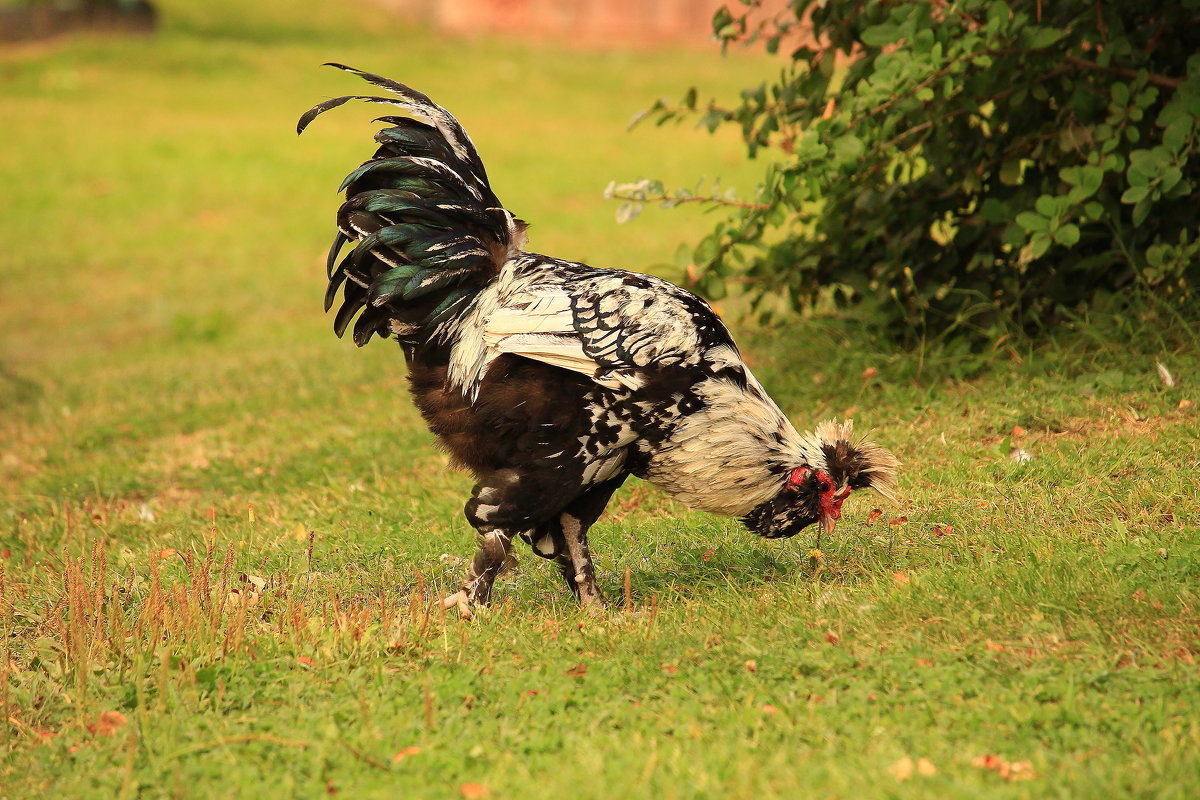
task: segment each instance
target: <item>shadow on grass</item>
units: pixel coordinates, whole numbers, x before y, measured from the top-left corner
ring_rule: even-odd
[[[29,404],[38,400],[44,395],[44,387],[37,382],[18,374],[4,362],[0,360],[0,403],[9,404]]]
[[[656,594],[686,596],[696,591],[708,591],[728,586],[753,587],[791,579],[799,574],[811,575],[812,567],[799,551],[781,549],[776,554],[748,546],[743,551],[731,546],[717,549],[682,548],[669,554],[669,562],[658,569],[650,559],[641,559],[638,563],[626,564],[630,569],[631,592],[635,595],[646,597]],[[621,586],[624,574],[609,577]]]

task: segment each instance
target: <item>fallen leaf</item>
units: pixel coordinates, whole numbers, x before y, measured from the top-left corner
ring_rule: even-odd
[[[408,746],[397,752],[392,758],[392,763],[398,763],[408,757],[416,755],[421,752],[421,748],[418,746]]]
[[[919,657],[915,659],[917,666],[927,668],[935,666],[935,662],[931,660]]]
[[[127,717],[122,713],[116,710],[103,712],[98,719],[94,722],[87,723],[85,726],[89,733],[99,736],[110,736],[127,723]]]
[[[1010,434],[1014,437],[1020,437],[1026,435],[1027,431],[1023,428],[1018,425],[1014,425]]]
[[[715,552],[714,548],[709,548],[702,554],[702,560],[707,563],[713,556]]]
[[[238,578],[242,583],[247,584],[252,591],[261,594],[265,589],[267,585],[267,580],[259,576],[245,573],[241,573]]]
[[[488,788],[483,784],[471,782],[467,782],[460,785],[460,792],[462,796],[468,800],[477,800],[488,796],[489,792]]]
[[[832,631],[827,631],[824,635],[825,641],[831,645],[836,644],[840,641],[840,636],[836,633]]]
[[[778,713],[778,709],[774,706],[770,704],[764,704],[762,707],[762,713],[768,715],[773,715]]]
[[[1132,593],[1131,598],[1135,601],[1139,602],[1145,600],[1146,595],[1144,590],[1141,588],[1139,588]]]
[[[11,549],[5,549],[0,552],[0,558],[6,559],[6,560],[11,558]]]
[[[868,381],[877,376],[878,372],[878,369],[874,367],[868,367],[862,371],[861,376],[864,381]]]
[[[757,673],[757,664],[755,659],[749,659],[744,662],[744,666],[745,670],[751,673]]]
[[[920,757],[916,763],[916,769],[918,773],[923,776],[933,776],[937,771],[935,766],[927,757]]]
[[[915,765],[911,757],[905,755],[888,767],[888,771],[893,775],[897,781],[903,782],[911,777],[915,769]]]
[[[898,526],[907,523],[908,519],[906,516],[898,516],[889,521],[889,525],[894,526]]]
[[[867,517],[867,523],[870,524],[883,515],[883,511],[878,508],[873,508],[869,513]]]
[[[310,668],[314,666],[315,662],[313,658],[306,656],[302,656],[297,658],[297,662],[302,665]]]
[[[1181,399],[1176,407],[1180,410],[1184,410],[1189,409],[1195,404],[1191,400],[1187,399]]]
[[[1006,781],[1029,780],[1035,778],[1036,774],[1029,761],[1011,762],[1000,756],[992,754],[988,754],[974,758],[971,765],[993,771]]]
[[[662,667],[663,671],[670,675],[674,674],[678,671],[678,667],[675,665],[667,664],[663,664]]]
[[[175,556],[177,552],[174,548],[163,548],[158,555],[160,560],[166,560],[171,558]]]
[[[580,678],[587,674],[588,668],[585,664],[579,663],[565,671],[565,674],[571,677]]]
[[[910,583],[910,578],[904,572],[895,571],[892,576],[896,585],[904,585]]]
[[[938,525],[933,527],[932,532],[935,536],[940,538],[952,534],[954,530],[953,526],[946,524],[948,525]]]
[[[996,652],[1001,652],[1006,649],[1004,645],[987,640],[984,646],[986,650]]]

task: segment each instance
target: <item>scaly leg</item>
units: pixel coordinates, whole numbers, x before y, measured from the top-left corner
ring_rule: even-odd
[[[595,569],[587,542],[587,532],[600,516],[612,495],[623,482],[626,476],[621,475],[593,488],[569,504],[559,516],[555,527],[561,544],[554,556],[567,585],[583,606],[604,605],[604,599],[596,584]]]
[[[560,568],[569,585],[579,599],[581,606],[604,605],[604,600],[596,583],[595,570],[587,543],[586,531],[580,519],[565,511],[559,518],[565,543],[565,558],[559,557]]]
[[[442,600],[442,607],[448,609],[457,607],[464,619],[470,619],[473,615],[469,607],[473,605],[486,605],[490,600],[492,589],[495,579],[505,562],[511,544],[512,534],[502,529],[497,528],[482,534],[479,548],[470,565],[462,589]]]

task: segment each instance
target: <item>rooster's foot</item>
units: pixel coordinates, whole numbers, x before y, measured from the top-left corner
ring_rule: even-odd
[[[441,606],[445,611],[457,607],[462,619],[467,620],[473,619],[474,615],[470,608],[470,596],[466,588],[448,596],[441,601]]]

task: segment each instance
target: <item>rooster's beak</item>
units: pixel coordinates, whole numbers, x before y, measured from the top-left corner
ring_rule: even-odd
[[[828,515],[823,515],[821,518],[821,533],[823,538],[832,536],[835,530],[837,522],[836,518]]]

